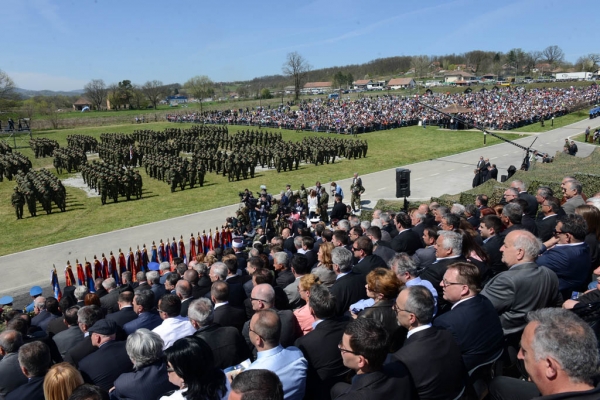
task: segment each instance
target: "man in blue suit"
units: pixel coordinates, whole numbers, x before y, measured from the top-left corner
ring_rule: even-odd
[[[123,326],[124,332],[128,335],[136,331],[137,329],[144,328],[151,330],[162,324],[162,320],[158,313],[154,309],[154,295],[152,291],[148,290],[144,290],[136,293],[133,300],[133,309],[138,314],[137,318],[127,323]]]
[[[24,375],[28,378],[28,382],[18,387],[12,391],[6,396],[6,400],[20,400],[24,399],[31,400],[44,400],[43,383],[45,375],[51,364],[50,350],[48,346],[40,341],[33,341],[20,347],[18,356],[19,364]]]
[[[559,218],[555,230],[554,237],[548,240],[542,248],[541,255],[536,259],[536,264],[540,266],[544,266],[555,272],[559,279],[559,289],[564,299],[570,298],[573,291],[579,291],[585,288],[591,274],[591,261],[589,247],[584,241],[587,231],[587,225],[582,216],[574,214],[570,214]],[[551,247],[546,251],[546,246]]]
[[[481,278],[478,268],[474,265],[469,263],[461,262],[449,265],[440,284],[443,290],[444,299],[453,305],[451,310],[435,319],[433,325],[451,332],[460,349],[465,366],[470,370],[477,366],[490,361],[495,357],[499,355],[503,348],[504,338],[501,322],[491,302],[486,298],[479,294]]]

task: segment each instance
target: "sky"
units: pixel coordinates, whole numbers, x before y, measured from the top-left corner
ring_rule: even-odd
[[[397,56],[458,54],[474,50],[506,52],[515,47],[526,51],[541,50],[550,45],[561,46],[567,61],[574,62],[582,55],[600,52],[592,43],[597,42],[597,22],[589,13],[598,9],[598,2],[589,0],[402,0],[363,1],[353,0],[256,1],[156,0],[2,0],[2,52],[0,56],[0,69],[8,73],[18,87],[31,90],[77,90],[93,79],[102,79],[107,85],[127,79],[138,85],[156,79],[166,84],[181,83],[196,75],[206,75],[216,82],[247,80],[260,76],[280,74],[287,54],[296,51],[305,58],[314,69],[363,63],[379,58]]]

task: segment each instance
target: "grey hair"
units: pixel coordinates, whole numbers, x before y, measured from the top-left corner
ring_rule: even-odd
[[[209,271],[209,267],[204,263],[198,263],[193,266],[193,269],[197,271],[199,275],[207,275]]]
[[[463,216],[465,211],[465,206],[457,203],[452,205],[450,212],[459,216]]]
[[[135,368],[139,369],[145,366],[149,365],[162,358],[164,342],[162,338],[156,333],[144,328],[140,328],[127,337],[126,346],[126,350],[129,357],[133,363]]]
[[[46,310],[45,297],[40,296],[34,299],[34,306],[41,310]]]
[[[116,288],[117,286],[115,279],[111,277],[106,279],[102,282],[102,286],[107,290]]]
[[[382,212],[380,215],[380,220],[383,222],[389,223],[391,219],[390,214],[386,212]]]
[[[528,322],[537,322],[538,324],[535,328],[532,343],[532,348],[536,361],[548,357],[554,358],[565,372],[572,382],[592,385],[599,372],[600,357],[598,351],[598,342],[592,329],[587,323],[570,310],[558,308],[545,308],[527,313]]]
[[[426,215],[421,213],[416,212],[412,215],[421,222],[424,222],[426,217]]]
[[[371,220],[371,226],[373,226],[377,227],[381,229],[383,226],[381,219]]]
[[[371,227],[371,221],[361,221],[360,226],[365,231]]]
[[[417,318],[420,325],[424,325],[430,323],[433,317],[434,309],[435,305],[433,296],[429,290],[425,286],[419,285],[415,285],[406,288],[408,295],[405,305],[405,309],[409,312],[413,313]]]
[[[442,237],[442,245],[444,249],[452,249],[452,255],[458,255],[462,254],[462,238],[461,234],[456,232],[450,231],[439,231],[438,233],[439,237]]]
[[[417,277],[419,274],[419,269],[417,264],[406,252],[402,252],[396,254],[388,263],[388,265],[392,271],[393,271],[398,275],[402,275],[407,272],[413,277]]]
[[[350,230],[351,226],[350,222],[346,219],[343,219],[339,221],[338,220],[337,227],[339,230],[343,230],[347,232]]]
[[[575,180],[569,182],[569,188],[572,190],[574,190],[578,193],[576,194],[581,194],[582,190],[582,184],[579,182]]]
[[[344,273],[346,272],[350,272],[353,264],[352,259],[353,256],[351,251],[343,247],[335,247],[331,253],[332,258],[332,262],[340,267],[340,271]]]
[[[525,191],[526,189],[524,182],[521,180],[514,180],[511,182],[511,186],[514,185],[514,189],[515,188],[519,191]]]
[[[277,264],[281,264],[285,266],[287,268],[289,264],[289,258],[287,253],[283,251],[279,252],[278,252],[273,255],[273,259]]]
[[[205,298],[200,298],[191,302],[188,311],[188,315],[189,319],[196,321],[199,325],[203,326],[207,326],[212,324],[214,319],[214,311],[212,303],[209,299]]]
[[[99,320],[103,318],[103,313],[100,307],[92,305],[93,306],[85,306],[79,309],[77,313],[78,323],[81,323],[90,327]]]
[[[513,192],[511,193],[518,197],[519,193],[518,189],[511,187],[505,189],[505,193],[506,191]]]
[[[168,270],[170,270],[170,263],[166,261],[162,262],[161,261],[159,268],[161,271]]]
[[[591,197],[593,198],[588,198],[587,202],[588,204],[592,205],[600,210],[600,197]]]
[[[0,347],[8,354],[12,353],[16,353],[23,344],[23,340],[22,335],[19,331],[9,329],[0,333]]]
[[[359,226],[360,224],[360,220],[357,216],[353,215],[351,215],[350,217],[349,215],[348,221],[351,227]]]
[[[502,215],[506,216],[513,224],[520,224],[522,219],[523,210],[521,206],[517,203],[509,203],[504,206],[502,211]]]
[[[215,275],[219,277],[219,279],[224,281],[226,278],[228,273],[228,269],[226,265],[222,262],[214,262],[216,263],[212,264],[211,269]]]
[[[553,191],[550,187],[546,186],[540,186],[537,191],[538,196],[539,195],[545,199],[551,196],[553,196]]]
[[[303,237],[301,236],[296,236],[293,241],[294,245],[297,249],[301,249],[302,247],[303,241]]]
[[[541,248],[541,241],[531,233],[527,231],[521,230],[517,236],[513,241],[513,245],[516,249],[520,249],[524,251],[526,259],[526,261],[534,261],[537,257]]]
[[[79,285],[81,286],[77,286],[74,291],[74,295],[77,300],[80,301],[84,300],[85,296],[86,295],[90,292],[89,291],[87,287],[83,285]]]
[[[160,277],[159,272],[157,271],[150,271],[146,273],[146,277],[147,281],[154,283],[159,283]]]

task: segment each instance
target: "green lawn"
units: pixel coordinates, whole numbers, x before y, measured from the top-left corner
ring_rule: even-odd
[[[538,123],[533,124],[525,126],[524,127],[511,130],[510,132],[546,132],[556,128],[560,128],[582,120],[589,116],[588,109],[578,111],[559,117],[556,118],[555,117],[553,127],[551,121],[545,121],[545,126],[543,127]]]
[[[207,174],[204,187],[171,193],[167,184],[150,178],[140,169],[144,184],[144,198],[137,201],[110,203],[102,207],[99,198],[88,198],[82,190],[67,188],[67,212],[48,215],[38,212],[38,217],[16,221],[10,198],[15,183],[4,180],[0,185],[0,216],[4,222],[3,227],[5,234],[0,244],[0,255],[6,254],[86,236],[184,215],[236,203],[238,199],[238,192],[247,187],[255,191],[264,183],[274,193],[285,187],[285,183],[292,182],[296,187],[301,183],[311,186],[318,180],[326,182],[350,177],[354,170],[364,174],[483,147],[483,136],[477,132],[442,131],[431,128],[412,127],[365,134],[359,137],[368,140],[369,148],[366,159],[346,160],[323,166],[303,165],[297,171],[282,173],[271,171],[257,173],[254,179],[230,183],[224,177],[214,174]],[[120,126],[88,128],[70,130],[48,131],[33,136],[53,138],[66,147],[66,136],[70,134],[85,134],[98,137],[100,133],[107,132],[129,133],[140,127],[128,124]],[[30,149],[19,149],[31,159],[35,168],[47,167],[53,170],[51,158],[35,159]],[[282,130],[284,140],[298,140],[307,135],[328,136],[320,133],[298,133]],[[160,130],[173,125],[166,123],[144,124],[145,129]],[[488,145],[499,143],[498,139],[488,137]],[[229,132],[234,133],[243,127],[230,127]],[[513,139],[518,135],[507,134],[506,138]],[[64,174],[59,177],[64,180],[68,175]],[[177,125],[183,128],[189,125]]]

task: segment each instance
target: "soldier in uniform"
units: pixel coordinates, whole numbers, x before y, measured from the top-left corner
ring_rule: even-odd
[[[98,181],[98,191],[101,196],[101,204],[104,205],[106,204],[107,194],[107,190],[108,190],[107,186],[107,182],[104,176],[105,175],[101,175]]]
[[[36,199],[34,194],[31,190],[27,190],[25,194],[25,198],[28,208],[29,214],[30,212],[31,217],[35,217],[37,212],[36,207]]]
[[[308,194],[306,189],[305,188],[304,184],[301,184],[301,186],[298,195],[302,202],[305,207],[307,206],[307,202]]]
[[[362,179],[355,172],[351,186],[351,206],[353,211],[356,212],[360,210],[360,206],[361,196],[363,192],[364,194],[365,189],[362,185]]]
[[[328,223],[329,220],[328,215],[328,207],[329,195],[325,187],[321,187],[320,191],[319,204],[319,216],[322,222],[327,223]]]
[[[11,197],[11,202],[13,206],[15,209],[17,219],[23,219],[23,208],[25,201],[22,193],[20,192],[18,187],[14,187],[14,192]]]

